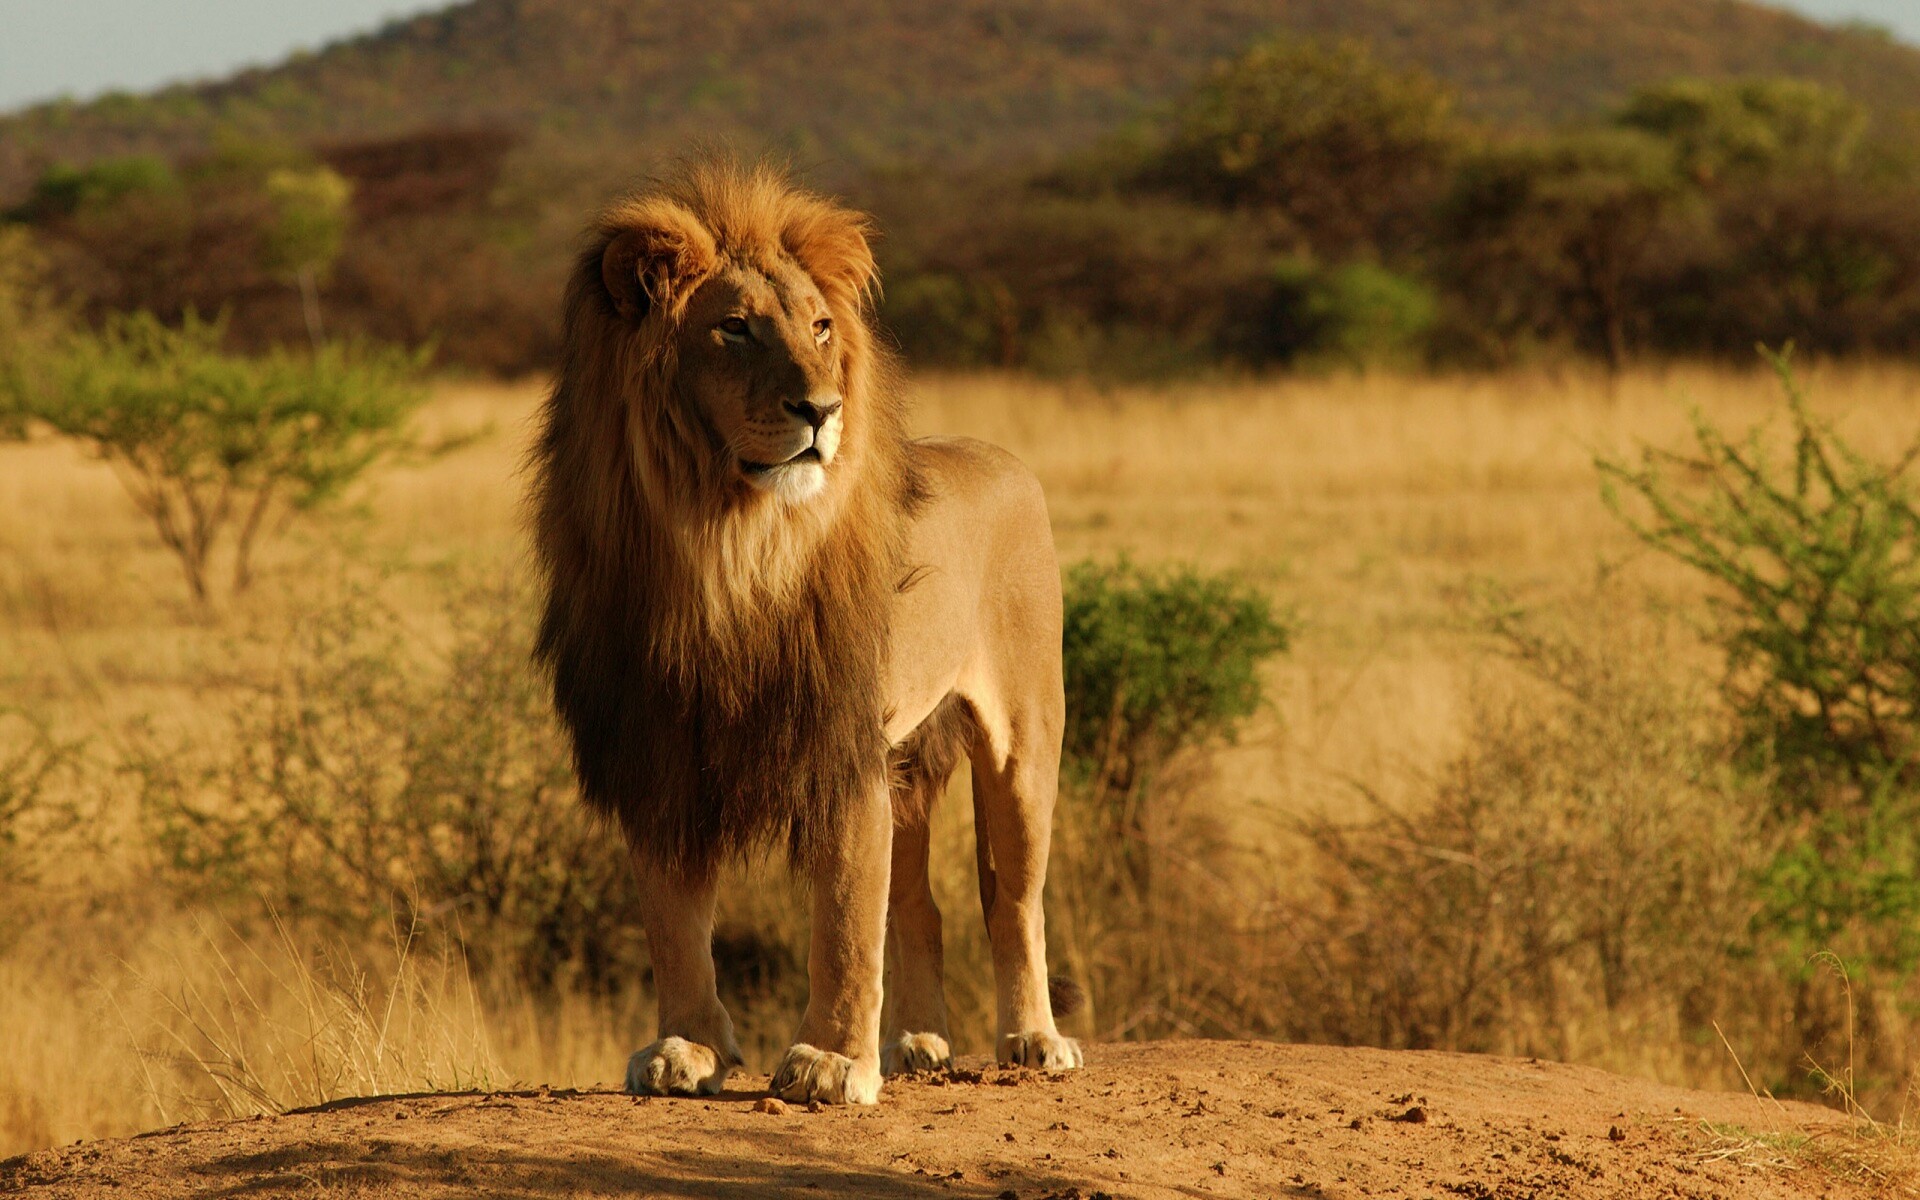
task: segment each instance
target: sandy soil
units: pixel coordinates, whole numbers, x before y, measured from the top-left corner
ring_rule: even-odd
[[[765,1076],[742,1076],[716,1100],[638,1099],[609,1091],[539,1090],[352,1100],[277,1117],[179,1126],[126,1140],[79,1143],[0,1162],[0,1192],[37,1196],[272,1196],[302,1194],[381,1197],[612,1195],[647,1197],[1015,1197],[1024,1200],[1172,1197],[1390,1197],[1483,1200],[1613,1197],[1661,1199],[1884,1196],[1726,1129],[1832,1135],[1842,1119],[1825,1109],[1675,1089],[1568,1065],[1475,1056],[1219,1042],[1090,1046],[1086,1070],[1057,1077],[967,1063],[955,1075],[890,1081],[878,1108],[807,1110],[764,1100]]]

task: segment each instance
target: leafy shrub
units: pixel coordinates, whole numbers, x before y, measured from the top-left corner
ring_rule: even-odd
[[[1224,359],[1254,364],[1277,359],[1270,268],[1283,248],[1271,221],[1174,200],[1108,194],[1076,195],[1019,187],[1009,194],[937,219],[924,214],[886,250],[889,284],[883,315],[917,361],[1027,367],[1049,373],[1148,376],[1186,371]]]
[[[1263,704],[1260,665],[1289,646],[1291,629],[1267,596],[1243,579],[1177,567],[1147,570],[1123,559],[1113,563],[1083,562],[1066,573],[1063,653],[1067,714],[1055,859],[1049,882],[1050,926],[1062,968],[1085,987],[1094,1029],[1145,1037],[1187,1034],[1247,1035],[1236,1000],[1226,998],[1247,979],[1236,959],[1246,946],[1221,934],[1241,922],[1239,896],[1220,882],[1234,876],[1208,798],[1210,771],[1205,750],[1228,738]]]
[[[305,619],[284,675],[235,712],[231,743],[211,754],[142,741],[128,760],[167,873],[183,895],[223,905],[240,920],[259,896],[292,919],[318,921],[349,936],[422,929],[453,936],[482,972],[501,969],[540,987],[569,976],[590,987],[638,976],[642,960],[634,890],[621,836],[596,825],[575,798],[570,758],[552,718],[546,689],[529,664],[528,604],[513,590],[498,588],[451,606],[452,638],[444,652],[429,654],[407,637],[396,619],[362,599]]]
[[[221,352],[222,325],[189,319],[176,330],[143,313],[110,321],[104,333],[72,335],[43,372],[11,378],[10,395],[0,395],[0,409],[82,441],[114,466],[134,502],[179,561],[195,600],[211,601],[210,562],[217,545],[230,534],[234,544],[233,591],[245,590],[251,580],[252,549],[276,509],[308,509],[335,496],[381,456],[405,444],[404,425],[425,395],[415,382],[422,359],[392,350],[360,346],[326,345],[309,357],[277,352],[255,359]]]
[[[1710,227],[1675,250],[1675,271],[1642,290],[1651,345],[1670,354],[1711,353],[1734,359],[1749,356],[1756,341],[1778,344],[1793,340],[1825,355],[1869,355],[1908,352],[1920,344],[1920,231],[1909,217],[1920,204],[1919,172],[1902,182],[1811,174],[1759,179],[1713,199]]]
[[[1176,752],[1218,737],[1230,737],[1241,721],[1255,711],[1263,698],[1257,670],[1262,660],[1287,648],[1291,634],[1263,594],[1239,578],[1179,568],[1149,570],[1124,559],[1111,564],[1081,562],[1066,574],[1063,658],[1068,714],[1063,753],[1067,771],[1108,794],[1124,794],[1145,781]]]
[[[1728,658],[1723,692],[1737,722],[1738,762],[1769,781],[1774,820],[1792,836],[1768,874],[1772,918],[1803,952],[1834,950],[1905,974],[1920,960],[1920,844],[1914,834],[1920,811],[1920,517],[1909,469],[1920,454],[1920,441],[1886,460],[1860,452],[1814,415],[1783,354],[1770,356],[1786,398],[1789,452],[1780,456],[1759,428],[1732,438],[1696,414],[1691,453],[1644,449],[1638,463],[1600,462],[1609,503],[1644,543],[1702,572],[1716,587],[1717,637]]]
[[[1291,334],[1291,353],[1274,357],[1310,364],[1333,364],[1361,368],[1404,364],[1416,357],[1422,342],[1437,322],[1438,302],[1432,290],[1420,281],[1372,263],[1356,262],[1326,270],[1300,261],[1285,263],[1276,273],[1277,308],[1274,329]]]
[[[144,156],[105,159],[82,168],[63,164],[47,168],[15,215],[34,221],[97,212],[137,196],[178,196],[183,185],[172,167],[161,159]]]

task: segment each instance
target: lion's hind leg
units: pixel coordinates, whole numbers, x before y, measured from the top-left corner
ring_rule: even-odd
[[[642,917],[652,964],[659,1015],[657,1040],[631,1055],[625,1077],[626,1090],[636,1094],[711,1095],[720,1092],[730,1072],[743,1063],[730,1018],[718,999],[711,948],[712,921],[717,887],[714,877],[692,878],[664,869],[645,854],[636,852],[634,859],[641,891]]]
[[[895,826],[891,865],[888,916],[889,975],[886,990],[887,1009],[882,1046],[882,1065],[885,1074],[944,1069],[951,1065],[948,1016],[944,990],[942,917],[933,896],[929,878],[930,822],[933,808],[972,737],[972,713],[956,698],[949,697],[916,729],[893,758],[893,807]]]
[[[1041,707],[1016,707],[982,719],[972,756],[981,899],[994,960],[999,1034],[995,1055],[1000,1062],[1052,1071],[1079,1068],[1083,1061],[1078,1042],[1059,1033],[1055,1023],[1052,994],[1047,971],[1042,901],[1058,772],[1058,727]]]

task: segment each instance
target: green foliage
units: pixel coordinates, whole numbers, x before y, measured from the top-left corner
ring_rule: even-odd
[[[277,220],[266,236],[264,251],[269,269],[292,278],[305,273],[324,274],[340,253],[346,231],[351,185],[338,174],[324,166],[307,169],[279,168],[266,176],[264,189],[274,208]]]
[[[108,208],[134,197],[177,197],[181,191],[181,181],[165,161],[147,156],[105,159],[82,168],[61,164],[48,168],[37,181],[18,214],[28,220],[71,217]]]
[[[299,286],[309,337],[317,350],[324,338],[317,291],[319,281],[330,270],[343,249],[352,189],[348,181],[326,167],[299,169],[284,167],[271,171],[264,180],[264,190],[275,215],[262,240],[265,267]]]
[[[44,252],[26,228],[0,224],[0,437],[23,435],[25,420],[17,405],[9,402],[9,398],[40,389],[47,366],[69,329],[69,314],[48,295],[47,278],[48,270]]]
[[[1291,633],[1266,596],[1242,579],[1179,568],[1148,570],[1123,559],[1111,564],[1084,562],[1070,569],[1066,576],[1063,657],[1068,708],[1063,754],[1067,772],[1118,796],[1143,783],[1176,752],[1216,738],[1229,738],[1262,701],[1258,665],[1288,647]]]
[[[1553,9],[1389,0],[1310,5],[1278,21],[1267,0],[1232,0],[1188,12],[1099,0],[1059,0],[900,42],[893,21],[836,8],[808,27],[825,57],[778,38],[734,43],[729,20],[695,31],[677,52],[608,31],[593,5],[546,5],[495,20],[473,6],[219,87],[44,106],[13,118],[0,189],[24,193],[41,161],[95,162],[131,148],[177,147],[173,186],[152,157],[49,172],[40,200],[21,209],[58,250],[59,288],[95,320],[110,312],[231,311],[234,343],[253,349],[323,335],[319,290],[330,272],[326,322],[386,341],[439,344],[446,361],[512,375],[548,368],[557,353],[558,295],[579,218],[626,182],[627,164],[671,157],[721,125],[741,131],[740,148],[820,165],[811,183],[873,206],[884,230],[891,321],[912,355],[939,363],[1140,376],[1374,358],[1343,345],[1316,352],[1291,324],[1312,318],[1271,286],[1277,264],[1303,258],[1330,272],[1368,262],[1440,295],[1435,328],[1386,360],[1418,356],[1498,366],[1533,353],[1743,355],[1754,341],[1793,338],[1819,354],[1908,354],[1920,347],[1920,254],[1908,215],[1920,201],[1911,112],[1920,111],[1920,77],[1911,54],[1880,39],[1777,22],[1751,6],[1726,10],[1706,40],[1679,0],[1649,0],[1632,14],[1554,0]],[[1645,188],[1630,164],[1535,165],[1573,195],[1528,205],[1520,220],[1469,221],[1491,141],[1523,158],[1542,129],[1573,142],[1633,133],[1666,148],[1677,193]],[[331,262],[276,245],[288,226],[267,182],[326,168],[354,183],[354,218]],[[487,130],[430,128],[445,113],[486,113],[503,127],[560,134],[486,149]],[[1104,203],[1024,217],[1041,192],[1072,174]],[[1243,218],[1178,234],[1172,209]],[[414,135],[341,143],[341,128],[425,128]],[[903,173],[923,186],[875,201]]]
[[[1868,123],[1864,107],[1840,90],[1801,80],[1772,78],[1713,81],[1685,78],[1639,90],[1619,115],[1618,124],[1663,138],[1677,147],[1681,168],[1693,179],[1705,185],[1739,175],[1804,170],[1838,171],[1848,166]]]
[[[1146,376],[1190,370],[1224,359],[1254,364],[1289,354],[1269,268],[1278,255],[1270,224],[1254,214],[1213,210],[1189,203],[1108,193],[1074,196],[1027,188],[995,200],[992,206],[945,212],[919,246],[892,242],[884,319],[896,329],[912,356],[953,364],[971,349],[973,361],[1059,373]]]
[[[1442,215],[1449,282],[1480,327],[1501,338],[1575,336],[1617,368],[1627,361],[1634,310],[1632,288],[1684,194],[1671,144],[1635,130],[1593,130],[1495,145],[1463,164]]]
[[[276,508],[307,509],[334,497],[379,458],[405,444],[407,420],[425,396],[416,381],[423,359],[390,349],[329,345],[309,357],[277,352],[253,359],[221,351],[222,326],[191,319],[174,329],[144,313],[112,320],[100,335],[74,335],[44,373],[15,387],[0,409],[80,440],[115,467],[130,495],[180,562],[196,601],[210,601],[209,563],[215,547],[231,531],[235,542],[234,591],[249,585],[253,545]]]
[[[1334,251],[1400,239],[1440,183],[1463,138],[1453,120],[1451,95],[1423,71],[1394,69],[1378,61],[1362,42],[1281,39],[1256,46],[1205,81],[1176,111],[1168,144],[1144,167],[1143,178],[1207,202],[1275,208],[1287,214],[1318,249]]]
[[[1205,749],[1232,737],[1263,702],[1260,666],[1290,644],[1290,627],[1267,596],[1243,579],[1177,567],[1149,570],[1123,559],[1109,564],[1082,561],[1065,575],[1063,662],[1067,710],[1054,866],[1050,870],[1050,926],[1063,970],[1086,985],[1095,1021],[1125,1020],[1143,1036],[1200,1029],[1222,1036],[1252,1036],[1233,1016],[1247,999],[1231,969],[1239,944],[1215,935],[1238,919],[1234,898],[1218,886],[1232,871],[1219,859]]]
[[[973,366],[991,364],[1009,366],[1018,344],[1017,315],[1010,310],[1011,297],[1004,287],[945,271],[910,274],[885,289],[883,315],[888,326],[910,350],[915,361],[931,365]]]
[[[1438,301],[1432,289],[1421,281],[1369,262],[1352,262],[1326,271],[1301,262],[1288,262],[1277,271],[1280,323],[1295,338],[1294,360],[1310,363],[1328,363],[1361,368],[1413,363],[1438,317]]]
[[[1775,820],[1794,836],[1767,876],[1772,919],[1807,949],[1830,949],[1904,972],[1920,961],[1920,844],[1913,835],[1920,818],[1920,511],[1908,470],[1920,453],[1920,441],[1888,460],[1861,453],[1812,413],[1783,353],[1771,358],[1786,396],[1790,445],[1782,457],[1757,428],[1735,439],[1696,415],[1691,453],[1643,450],[1639,463],[1600,462],[1608,503],[1647,545],[1702,572],[1717,586],[1718,638],[1728,657],[1725,697],[1738,722],[1740,762],[1771,781]]]
[[[568,747],[555,726],[544,682],[530,666],[526,597],[496,586],[451,602],[452,637],[438,653],[419,646],[395,615],[362,597],[319,609],[301,623],[281,677],[235,709],[233,736],[210,750],[137,739],[127,760],[168,879],[186,896],[220,905],[241,921],[264,897],[278,913],[357,937],[384,926],[402,935],[419,928],[454,938],[477,968],[503,968],[540,987],[571,973],[596,986],[637,977],[643,963],[633,885],[621,838],[596,824],[576,798]]]

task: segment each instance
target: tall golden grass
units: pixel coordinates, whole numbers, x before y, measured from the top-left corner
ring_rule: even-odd
[[[490,427],[492,434],[446,459],[379,470],[350,508],[296,524],[262,553],[257,588],[212,618],[199,611],[107,468],[61,442],[0,445],[0,708],[31,714],[56,741],[81,747],[60,791],[85,819],[37,847],[34,876],[0,890],[0,963],[0,1152],[136,1129],[196,1112],[306,1102],[332,1087],[395,1090],[514,1080],[571,1084],[613,1080],[651,1021],[640,982],[616,994],[536,996],[501,980],[471,980],[457,961],[397,958],[389,944],[331,948],[297,933],[249,946],[206,914],[180,910],[159,893],[114,751],[139,726],[206,745],[233,736],[227,716],[284,654],[288,632],[330,589],[374,590],[426,644],[444,636],[443,581],[454,574],[522,569],[521,466],[539,386],[445,383],[424,417],[434,434]],[[1201,767],[1209,822],[1273,878],[1260,888],[1284,894],[1290,852],[1281,831],[1293,817],[1414,803],[1472,735],[1489,698],[1517,686],[1463,603],[1482,586],[1545,602],[1590,594],[1596,577],[1623,578],[1687,618],[1699,610],[1697,582],[1643,552],[1599,502],[1592,457],[1683,440],[1690,405],[1734,427],[1763,419],[1777,394],[1763,372],[1678,368],[1612,378],[1579,372],[1444,378],[1365,376],[1109,389],[1015,377],[927,377],[914,384],[919,429],[984,437],[1014,449],[1045,483],[1062,560],[1115,555],[1244,570],[1297,615],[1296,647],[1269,671],[1273,708]],[[1816,401],[1862,446],[1903,441],[1920,426],[1920,370],[1836,365],[1808,373]],[[961,1050],[984,1050],[991,1007],[981,940],[961,935],[948,962]],[[939,893],[953,929],[973,923],[967,805],[948,802],[941,811]],[[1699,1082],[1727,1083],[1726,1070],[1586,1032],[1563,1041],[1587,1060]],[[764,1064],[794,1013],[747,1013],[742,1021]],[[738,921],[793,919],[776,895],[739,907]],[[1690,642],[1668,656],[1709,683],[1713,659]],[[1130,1013],[1096,1013],[1089,1033],[1126,1033]],[[1063,838],[1063,860],[1098,852]]]

